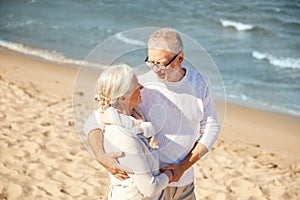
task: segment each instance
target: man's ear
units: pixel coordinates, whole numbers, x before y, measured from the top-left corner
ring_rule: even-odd
[[[181,64],[183,62],[184,58],[184,54],[185,53],[181,52],[180,53],[178,56],[178,60]]]

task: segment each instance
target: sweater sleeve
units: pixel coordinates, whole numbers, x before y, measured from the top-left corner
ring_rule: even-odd
[[[97,120],[96,111],[93,111],[85,122],[84,125],[83,130],[86,136],[92,131],[92,130],[97,129],[101,127],[101,123],[100,120]]]
[[[145,172],[145,173],[131,175],[138,189],[145,197],[149,197],[150,198],[155,196],[160,193],[164,189],[168,186],[169,179],[167,175],[164,173],[154,176],[149,172]]]
[[[130,169],[135,173],[129,175],[132,179],[138,190],[146,197],[150,198],[155,196],[159,194],[163,189],[167,187],[169,180],[168,176],[164,173],[154,175],[152,167],[153,169],[153,163],[157,162],[158,164],[158,159],[155,159],[150,151],[148,151],[146,146],[140,138],[124,135],[126,134],[120,134],[116,135],[116,131],[120,131],[120,128],[110,129],[106,126],[105,132],[105,137],[109,142],[110,144],[105,146],[105,151],[108,152],[112,149],[108,146],[113,144],[113,148],[118,148],[118,150],[125,152],[125,156],[118,159],[120,164],[126,168]]]
[[[209,81],[207,79],[206,81],[206,86],[204,90],[203,98],[203,102],[204,116],[200,123],[200,128],[201,126],[200,133],[200,137],[197,141],[205,145],[209,151],[211,150],[216,141],[218,137],[220,132],[220,128],[215,109],[214,102]]]

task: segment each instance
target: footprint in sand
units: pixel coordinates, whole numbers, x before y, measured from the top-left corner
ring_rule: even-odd
[[[235,179],[233,179],[230,183],[229,181],[228,187],[230,191],[239,196],[243,196],[247,197],[254,196],[263,196],[263,194],[261,190],[258,186],[254,184],[249,181],[239,178]]]

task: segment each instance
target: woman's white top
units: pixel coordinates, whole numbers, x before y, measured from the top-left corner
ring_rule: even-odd
[[[155,200],[161,199],[163,189],[167,187],[169,179],[165,173],[159,174],[159,160],[157,154],[149,147],[145,136],[141,133],[144,131],[137,131],[141,128],[146,132],[147,136],[154,134],[155,130],[149,122],[137,128],[136,125],[131,117],[118,113],[116,109],[110,108],[104,112],[112,117],[114,123],[105,126],[104,135],[104,148],[106,153],[117,152],[124,152],[125,156],[118,159],[120,164],[126,168],[131,169],[135,174],[129,174],[130,178],[123,181],[116,178],[111,174],[109,174],[111,183],[110,190],[108,198],[112,200],[144,200],[148,199]]]

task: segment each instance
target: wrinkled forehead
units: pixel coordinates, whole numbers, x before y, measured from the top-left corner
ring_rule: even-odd
[[[131,83],[131,87],[134,87],[138,85],[139,84],[138,81],[137,76],[134,74],[133,74]]]
[[[148,47],[148,54],[151,53],[157,53],[172,54],[176,54],[179,53],[171,50],[166,47]]]
[[[133,75],[131,83],[129,88],[129,92],[131,92],[140,87],[140,84],[139,83],[136,75]]]
[[[174,56],[175,55],[177,54],[164,49],[148,49],[148,58],[153,61],[154,60],[167,60]]]
[[[138,82],[138,81],[137,77],[134,73],[132,77],[132,82],[134,83]]]
[[[163,57],[167,57],[172,56],[178,53],[174,52],[164,49],[154,48],[149,48],[148,51],[148,55],[149,57],[153,56],[158,57],[156,56]]]

